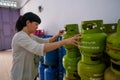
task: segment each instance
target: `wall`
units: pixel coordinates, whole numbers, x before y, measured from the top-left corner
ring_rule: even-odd
[[[19,10],[15,9],[7,8],[0,8],[0,50],[11,49],[11,45],[12,39],[15,33],[16,33],[15,29],[15,25],[17,18],[18,20],[19,14],[20,16]]]
[[[119,11],[120,4],[119,6],[120,0],[58,0],[30,0],[21,10],[21,14],[22,14],[26,12],[30,11],[34,12],[40,16],[42,20],[42,22],[39,26],[39,29],[42,28],[44,29],[46,34],[55,34],[60,29],[64,29],[64,25],[67,24],[69,24],[76,23],[80,25],[81,23],[81,21],[88,20],[99,19],[103,19],[104,21],[104,23],[112,23],[117,22],[120,17],[120,9]],[[41,13],[39,12],[38,7],[38,6],[42,5],[44,9]]]

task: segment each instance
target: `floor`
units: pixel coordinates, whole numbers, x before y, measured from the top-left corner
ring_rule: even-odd
[[[12,62],[12,55],[11,50],[7,50],[3,51],[0,51],[0,80],[10,80],[9,76]]]
[[[12,53],[10,48],[9,50],[1,51],[0,52],[0,80],[10,80],[9,75],[10,75],[10,71],[12,64]],[[39,80],[39,78],[36,79]]]

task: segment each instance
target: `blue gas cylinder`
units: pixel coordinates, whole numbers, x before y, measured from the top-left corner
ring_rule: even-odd
[[[40,80],[44,80],[44,70],[46,66],[41,62],[39,62],[39,78]]]
[[[44,74],[44,80],[59,80],[58,77],[58,68],[48,66],[50,67],[46,68],[45,67]]]
[[[63,56],[66,54],[66,50],[65,50],[64,46],[61,46],[59,49],[59,67],[58,65],[59,71],[59,80],[63,80],[64,75],[65,71],[65,70],[62,63]]]
[[[45,56],[44,57],[44,64],[50,66],[57,66],[58,64],[58,59],[59,53],[58,55],[59,51],[58,49],[55,50],[47,52]],[[49,38],[53,36],[51,35],[46,35],[42,36],[38,36],[41,38]],[[55,42],[59,41],[61,37],[58,37],[55,41]]]
[[[45,57],[44,55],[44,64],[46,65],[53,66],[57,66],[58,64],[58,49],[54,50],[46,53]]]

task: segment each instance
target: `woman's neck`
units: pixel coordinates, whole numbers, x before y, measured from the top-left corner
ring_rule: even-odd
[[[29,35],[29,37],[31,33],[28,31],[27,27],[24,27],[22,31],[23,31]]]

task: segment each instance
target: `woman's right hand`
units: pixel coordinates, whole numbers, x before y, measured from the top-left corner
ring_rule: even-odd
[[[70,38],[65,39],[64,41],[64,45],[68,45],[71,44],[76,46],[80,45],[79,44],[78,40],[82,37],[80,36],[82,35],[78,34]]]

